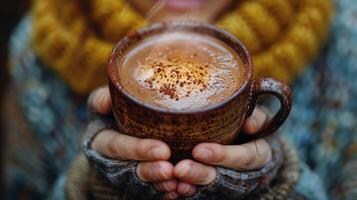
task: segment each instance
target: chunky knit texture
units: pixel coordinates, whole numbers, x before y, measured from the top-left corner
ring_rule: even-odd
[[[123,0],[91,0],[87,1],[79,0],[36,0],[33,9],[34,20],[33,41],[36,53],[46,65],[58,73],[77,94],[87,94],[96,87],[105,83],[105,69],[108,57],[113,46],[129,31],[134,30],[149,23]],[[255,65],[255,76],[272,76],[281,80],[290,81],[303,70],[306,63],[313,58],[326,35],[333,8],[331,0],[253,0],[237,3],[235,9],[218,20],[217,25],[238,37],[247,47],[252,54]]]
[[[81,153],[74,161],[68,172],[68,176],[66,184],[66,189],[67,199],[72,200],[90,199],[107,200],[142,199],[140,198],[136,198],[129,195],[123,197],[122,192],[117,187],[113,187],[113,185],[99,173],[91,167],[88,161]],[[293,198],[294,194],[293,189],[300,175],[299,159],[295,147],[284,139],[283,138],[284,158],[284,163],[278,172],[275,180],[271,183],[269,187],[258,192],[248,195],[245,199],[257,199],[261,200],[268,199],[286,199],[289,197]],[[221,196],[221,200],[226,197]],[[206,197],[201,199],[211,199]],[[195,198],[185,198],[188,199],[197,199]]]
[[[82,146],[83,152],[94,169],[112,184],[108,187],[116,188],[120,194],[116,195],[120,197],[132,196],[136,197],[131,199],[162,199],[162,193],[156,191],[152,184],[141,181],[136,174],[136,168],[139,161],[114,160],[102,155],[91,147],[93,139],[104,129],[115,129],[115,121],[113,116],[95,116],[88,125],[85,134],[85,138]],[[194,196],[185,199],[190,200],[198,200],[202,199],[209,200],[213,200],[221,198],[228,200],[240,199],[254,192],[267,188],[276,176],[279,169],[282,165],[283,161],[283,151],[282,142],[278,137],[275,136],[266,138],[272,148],[273,159],[263,167],[257,170],[243,171],[239,171],[223,167],[216,167],[217,173],[217,177],[214,182],[206,186],[198,187],[197,192]]]

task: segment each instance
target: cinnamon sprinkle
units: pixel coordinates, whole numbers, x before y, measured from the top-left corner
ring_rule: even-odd
[[[205,80],[210,77],[207,69],[209,64],[204,64],[186,61],[183,61],[177,58],[162,56],[159,61],[153,59],[147,60],[148,66],[154,70],[154,74],[151,78],[144,80],[150,89],[157,89],[159,93],[167,96],[171,99],[178,101],[182,98],[189,97],[191,93],[191,90],[196,89],[200,92],[204,92],[205,89],[207,89],[207,84]],[[198,55],[195,53],[190,56],[195,57]]]

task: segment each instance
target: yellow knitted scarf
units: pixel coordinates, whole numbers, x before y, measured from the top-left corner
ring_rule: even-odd
[[[133,9],[123,0],[35,0],[33,10],[33,43],[36,53],[44,64],[58,73],[77,94],[85,95],[98,86],[105,84],[105,69],[108,57],[115,43],[129,31],[147,24],[146,20]],[[313,58],[326,36],[333,8],[332,0],[247,0],[239,3],[233,11],[223,16],[216,22],[218,26],[230,32],[239,38],[252,54],[255,65],[255,76],[271,76],[286,81],[290,81],[302,71],[307,62]]]

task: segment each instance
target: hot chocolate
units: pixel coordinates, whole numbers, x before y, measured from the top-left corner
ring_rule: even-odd
[[[249,53],[239,40],[230,34],[214,26],[204,23],[189,21],[173,21],[154,24],[131,33],[120,41],[113,50],[109,59],[107,75],[112,102],[113,112],[120,132],[134,137],[155,139],[166,142],[172,151],[172,161],[178,161],[184,158],[190,158],[192,154],[192,148],[200,143],[209,143],[230,144],[234,141],[243,142],[254,140],[271,134],[279,128],[287,117],[291,107],[291,92],[288,86],[283,82],[269,78],[253,79],[253,64]],[[281,106],[276,115],[258,132],[253,136],[246,136],[245,141],[239,141],[237,135],[241,133],[242,125],[245,119],[251,115],[259,97],[267,94],[272,95],[279,99]]]
[[[118,60],[117,64],[119,75],[119,80],[124,89],[132,96],[143,102],[168,110],[193,110],[206,107],[223,101],[240,88],[243,83],[244,79],[242,72],[242,62],[235,51],[230,46],[211,36],[188,32],[169,32],[161,34],[150,36],[139,42],[133,47],[129,49],[122,59]]]

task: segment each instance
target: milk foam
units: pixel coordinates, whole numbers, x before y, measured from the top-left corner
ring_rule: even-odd
[[[130,94],[139,99],[146,102],[162,108],[178,110],[187,110],[205,107],[212,104],[217,103],[232,95],[241,84],[241,75],[240,71],[242,66],[238,57],[230,47],[222,42],[210,36],[187,32],[171,32],[153,36],[142,41],[128,52],[122,62],[118,63],[118,66],[121,82],[124,87]]]

